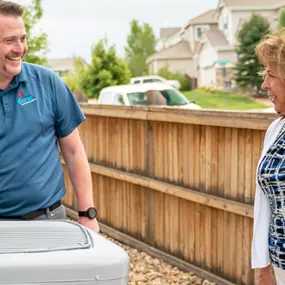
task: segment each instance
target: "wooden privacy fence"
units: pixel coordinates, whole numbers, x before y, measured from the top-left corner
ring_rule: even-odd
[[[187,270],[192,270],[206,278],[210,278],[218,284],[242,284],[251,285],[255,283],[255,273],[250,267],[250,255],[253,220],[253,203],[255,191],[255,172],[262,147],[265,130],[276,117],[274,114],[238,112],[183,110],[167,108],[126,107],[91,105],[81,105],[87,119],[80,127],[80,134],[86,150],[92,172],[94,199],[98,211],[102,229],[122,241],[134,245]],[[71,184],[67,176],[67,168],[63,165],[67,188],[65,204],[72,209],[77,209]]]

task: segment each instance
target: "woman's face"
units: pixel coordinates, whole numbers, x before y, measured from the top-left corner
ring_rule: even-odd
[[[285,115],[285,84],[284,80],[280,77],[277,67],[272,65],[268,65],[265,72],[265,77],[262,86],[263,89],[268,91],[268,95],[272,102],[273,102],[275,110],[279,115]]]

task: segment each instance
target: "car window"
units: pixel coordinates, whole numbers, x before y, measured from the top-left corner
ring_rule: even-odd
[[[161,80],[156,78],[153,78],[149,79],[144,79],[143,82],[144,83],[161,82],[163,81]]]
[[[143,83],[149,83],[153,82],[153,79],[145,79],[144,78]]]
[[[184,105],[188,104],[187,100],[184,99],[184,98],[178,90],[174,89],[164,89],[166,90],[155,91],[160,93],[165,99],[166,103],[166,105],[172,106],[177,105]],[[135,92],[133,93],[128,93],[127,96],[130,102],[130,105],[146,105],[148,104],[147,99],[147,92]]]
[[[121,94],[118,93],[114,94],[114,104],[117,105],[125,105],[124,101],[123,96],[122,94]]]
[[[144,78],[143,83],[151,83],[157,81],[154,79],[145,79]]]
[[[131,106],[132,105],[147,105],[147,96],[146,92],[136,92],[134,93],[128,93],[127,96],[129,100]]]
[[[101,93],[100,96],[100,104],[113,104],[114,98],[114,94],[111,92],[103,92],[105,93]]]
[[[136,80],[132,83],[135,84],[139,84],[140,82],[140,80]]]
[[[167,105],[184,105],[188,104],[188,103],[181,94],[178,90],[174,89],[165,89],[160,91],[162,95],[163,95],[167,102]]]

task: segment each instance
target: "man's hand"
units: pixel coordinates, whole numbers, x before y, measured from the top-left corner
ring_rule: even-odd
[[[271,265],[268,266],[264,268],[259,269],[258,276],[258,285],[274,285],[276,284],[275,281],[273,270]]]
[[[91,230],[96,232],[99,233],[100,229],[99,230],[99,225],[97,219],[91,219],[84,217],[79,217],[79,218],[78,222],[82,225],[90,229]]]

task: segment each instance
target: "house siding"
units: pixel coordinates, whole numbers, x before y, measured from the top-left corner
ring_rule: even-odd
[[[214,63],[218,58],[218,56],[216,51],[207,41],[203,47],[199,55],[198,64],[201,67],[208,67],[214,64]]]
[[[219,16],[218,24],[219,30],[223,31],[224,34],[229,43],[231,44],[232,36],[231,36],[233,28],[232,23],[233,20],[232,17],[231,11],[226,7],[224,8],[223,8]],[[227,24],[227,28],[225,28],[226,22]]]
[[[192,59],[170,59],[166,60],[157,60],[153,61],[150,65],[150,72],[154,74],[156,74],[160,68],[164,67],[165,64],[168,63],[169,69],[172,72],[180,72],[180,73],[189,75],[191,77],[197,77],[195,76],[196,74],[194,64]]]
[[[237,55],[235,51],[234,50],[232,51],[219,51],[218,54],[218,60],[230,60],[232,62],[236,62],[237,60]]]
[[[214,67],[215,62],[218,58],[218,55],[215,49],[207,42],[203,47],[198,57],[198,68],[199,72],[198,81],[198,86],[201,87],[205,87],[214,86],[216,85],[215,66]]]
[[[253,12],[254,11],[232,11],[232,12],[231,35],[228,39],[231,45],[235,45],[237,42],[237,38],[238,32],[242,26],[242,25],[245,21],[249,20]],[[256,11],[256,14],[258,14],[264,17],[270,22],[272,30],[275,30],[278,24],[278,10],[274,10],[270,11]]]

